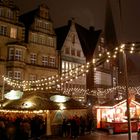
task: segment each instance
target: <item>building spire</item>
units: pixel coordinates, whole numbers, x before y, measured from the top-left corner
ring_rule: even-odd
[[[117,38],[115,28],[113,17],[112,11],[110,3],[110,0],[107,0],[106,4],[105,19],[104,35],[105,39],[105,45],[108,49],[112,49],[115,48],[116,45],[118,41],[117,42]]]

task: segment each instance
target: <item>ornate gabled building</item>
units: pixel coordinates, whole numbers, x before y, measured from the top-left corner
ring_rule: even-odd
[[[57,37],[57,49],[59,53],[60,59],[60,70],[59,68],[60,74],[61,74],[65,73],[73,69],[75,69],[82,65],[82,64],[86,64],[86,60],[85,53],[83,49],[82,42],[85,38],[86,37],[81,35],[83,35],[82,32],[87,32],[87,30],[83,27],[76,23],[75,23],[74,19],[70,20],[69,20],[67,25],[60,27],[55,29]],[[71,80],[66,83],[64,83],[62,88],[63,88],[64,91],[71,91],[71,95],[74,95],[76,99],[78,94],[77,92],[77,94],[72,91],[72,89],[81,89],[85,90],[86,88],[86,75],[80,75],[82,76],[75,78],[77,79],[72,78]],[[77,90],[77,91],[80,94],[81,91]],[[83,100],[86,98],[81,99],[79,100]]]
[[[56,49],[56,36],[53,27],[53,23],[50,18],[49,11],[48,7],[47,7],[46,3],[44,3],[40,4],[38,8],[32,11],[27,13],[20,16],[19,15],[19,10],[14,4],[12,1],[7,1],[2,0],[4,1],[0,1],[0,40],[2,40],[0,43],[0,87],[2,87],[3,83],[4,83],[2,77],[3,75],[13,80],[24,81],[31,81],[40,80],[53,75],[57,75],[58,73],[58,55]]]
[[[16,80],[24,79],[25,69],[25,65],[26,65],[25,61],[26,55],[26,49],[27,51],[26,45],[24,42],[24,38],[25,30],[24,25],[20,22],[18,21],[19,17],[19,10],[17,6],[15,5],[14,5],[13,1],[12,1],[2,0],[4,1],[0,1],[0,43],[0,87],[2,87],[3,83],[2,75],[7,76],[11,78],[18,79]]]
[[[25,41],[27,44],[27,51],[26,62],[27,66],[26,73],[27,73],[25,79],[28,80],[35,80],[40,79],[54,75],[58,74],[58,59],[56,49],[56,37],[53,26],[53,22],[52,22],[49,14],[49,10],[46,4],[47,3],[41,3],[38,8],[30,12],[24,14],[20,16],[20,20],[25,26]]]

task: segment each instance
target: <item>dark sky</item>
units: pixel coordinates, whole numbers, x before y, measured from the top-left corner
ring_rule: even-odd
[[[55,28],[56,27],[61,26],[68,23],[66,22],[73,17],[75,17],[76,22],[88,28],[90,26],[94,26],[96,30],[97,29],[102,29],[104,28],[105,18],[105,6],[106,0],[46,0],[48,6],[50,10],[51,17],[54,23]],[[122,41],[135,41],[140,42],[140,0],[121,0],[122,12],[122,20],[120,23],[119,13],[119,9],[118,0],[110,0],[111,2],[114,19],[117,35],[119,40]],[[39,5],[42,0],[23,0],[25,1],[19,0],[14,0],[21,10],[21,13],[34,9]]]

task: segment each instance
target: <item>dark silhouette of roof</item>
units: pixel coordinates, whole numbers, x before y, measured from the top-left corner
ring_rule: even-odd
[[[80,25],[76,23],[75,24],[76,32],[77,32],[82,48],[83,52],[85,56],[85,57],[89,59],[93,57],[93,54],[101,32],[101,30],[94,31],[94,27],[90,27],[90,29],[89,30]],[[69,20],[67,25],[60,27],[56,28],[55,30],[57,37],[57,50],[61,50],[64,42],[66,38],[72,24],[72,20]]]

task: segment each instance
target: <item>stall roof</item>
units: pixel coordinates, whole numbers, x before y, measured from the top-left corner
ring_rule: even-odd
[[[62,104],[65,110],[66,109],[85,109],[86,107],[86,106],[82,104],[82,103],[71,98],[67,101],[63,103],[59,103],[51,101],[50,98],[51,95],[55,95],[53,94],[46,94],[42,93],[39,93],[35,94],[31,94],[24,96],[22,99],[18,100],[7,100],[3,105],[3,109],[20,110],[57,110],[61,109]]]
[[[95,106],[95,108],[114,108],[126,102],[126,98],[125,100],[121,100],[120,102],[116,102],[112,101],[104,104],[100,106]],[[131,103],[136,105],[140,106],[140,103],[134,100],[131,100]]]

